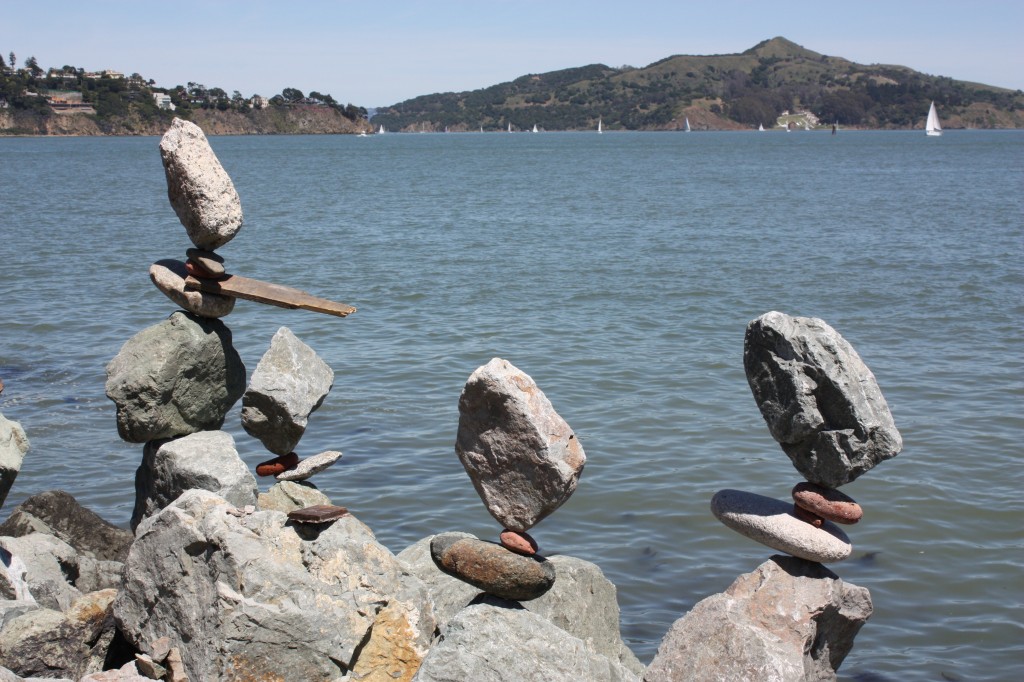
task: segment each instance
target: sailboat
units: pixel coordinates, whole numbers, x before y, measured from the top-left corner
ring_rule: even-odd
[[[532,131],[533,133],[537,133],[539,132],[536,124],[533,125]]]
[[[925,129],[928,136],[941,136],[942,132],[934,103],[932,100],[927,118]]]
[[[384,127],[382,124],[379,129],[378,134],[383,134],[386,132]]]
[[[764,132],[764,129],[763,124],[759,124],[758,132]]]
[[[511,122],[509,122],[508,125],[508,133],[512,133],[512,129]]]
[[[685,121],[685,132],[691,132],[691,128],[690,123],[687,116],[686,116]]]
[[[603,130],[602,129],[602,121],[600,117],[599,118],[598,126],[597,128],[597,132],[598,134],[602,134]]]

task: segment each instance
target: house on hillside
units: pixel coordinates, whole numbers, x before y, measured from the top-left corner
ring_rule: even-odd
[[[174,104],[170,95],[165,93],[152,93],[153,98],[156,105],[160,109],[173,111],[177,108]]]
[[[267,108],[270,104],[270,100],[260,95],[253,95],[249,100],[251,108],[258,109],[262,109]]]

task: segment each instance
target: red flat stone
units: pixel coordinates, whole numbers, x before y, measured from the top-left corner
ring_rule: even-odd
[[[256,474],[262,477],[275,476],[288,470],[293,469],[298,465],[299,459],[298,455],[294,452],[260,463],[256,468]]]
[[[820,528],[824,522],[823,518],[794,504],[793,513],[797,518],[817,528]]]
[[[807,482],[802,482],[793,487],[792,494],[796,506],[823,518],[840,524],[855,524],[862,518],[863,512],[861,507],[851,498],[837,490]]]
[[[532,556],[536,554],[538,550],[538,546],[535,540],[527,533],[506,529],[499,535],[500,544],[507,549],[518,554],[526,556]]]
[[[310,524],[316,524],[332,522],[348,514],[348,509],[331,504],[322,504],[308,507],[290,512],[286,515],[289,519],[297,523]]]

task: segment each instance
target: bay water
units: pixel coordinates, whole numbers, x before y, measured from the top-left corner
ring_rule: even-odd
[[[230,272],[294,286],[359,308],[346,320],[241,301],[226,321],[250,373],[282,324],[315,349],[336,372],[334,389],[312,418],[297,451],[343,450],[342,461],[313,480],[336,503],[349,507],[395,553],[428,534],[456,529],[494,540],[500,530],[484,509],[454,452],[459,391],[474,368],[501,356],[532,376],[580,438],[589,459],[573,499],[532,531],[545,554],[571,554],[595,562],[617,586],[624,638],[645,663],[674,619],[774,554],[719,524],[708,509],[716,490],[737,488],[785,499],[800,477],[766,429],[743,375],[742,346],[746,322],[769,310],[823,318],[849,340],[876,375],[904,438],[904,452],[843,488],[866,509],[862,523],[849,528],[855,555],[831,568],[846,581],[869,588],[876,608],[840,672],[845,680],[1007,680],[1024,678],[1024,548],[1021,459],[1024,418],[1024,131],[951,131],[936,139],[922,132],[823,133],[589,133],[219,137],[210,141],[242,197],[246,223],[222,252]],[[176,308],[148,282],[147,267],[158,258],[182,258],[189,243],[168,202],[156,138],[0,138],[0,311],[0,413],[23,424],[32,445],[1,517],[31,494],[59,487],[115,524],[128,524],[141,448],[118,440],[103,367],[134,333],[167,317]],[[247,464],[271,457],[240,426],[237,405],[225,423]]]

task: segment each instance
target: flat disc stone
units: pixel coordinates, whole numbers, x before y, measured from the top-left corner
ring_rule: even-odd
[[[217,318],[224,317],[232,311],[235,303],[235,298],[216,294],[186,290],[184,282],[187,271],[184,263],[173,259],[163,259],[150,266],[149,275],[154,285],[172,301],[187,311],[204,318]]]
[[[819,529],[795,517],[791,503],[744,491],[725,489],[716,493],[711,502],[711,511],[723,524],[744,536],[769,547],[797,557],[821,563],[832,563],[844,560],[852,554],[852,546],[846,534],[833,523],[826,520]]]

